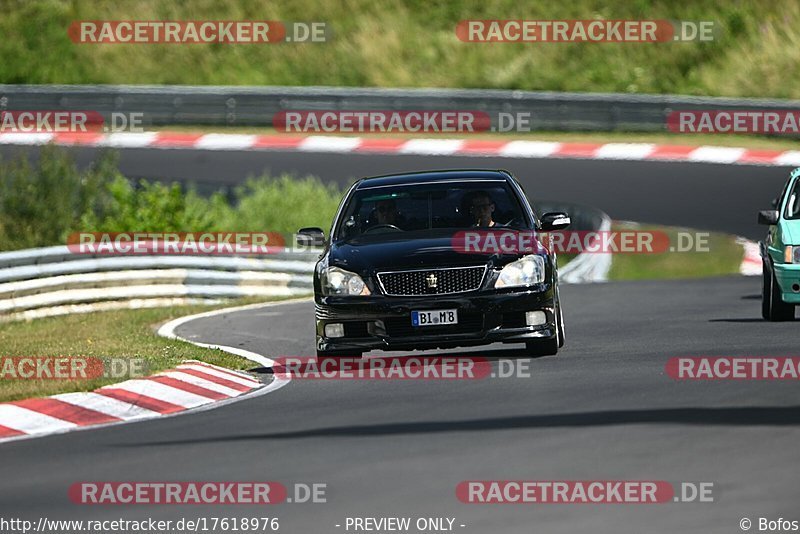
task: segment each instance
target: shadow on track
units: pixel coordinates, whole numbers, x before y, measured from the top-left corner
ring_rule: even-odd
[[[707,322],[715,323],[717,322],[732,323],[764,323],[768,322],[761,318],[722,318],[720,319],[711,319]]]
[[[200,443],[298,439],[326,437],[371,437],[432,433],[497,431],[517,429],[588,427],[641,424],[673,424],[719,426],[783,426],[800,425],[800,406],[779,407],[684,408],[641,410],[624,410],[495,418],[460,421],[431,421],[342,426],[286,432],[212,437],[202,439],[125,444],[121,447],[140,447],[144,445],[180,445]]]

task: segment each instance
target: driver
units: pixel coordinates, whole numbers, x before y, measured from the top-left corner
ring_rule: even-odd
[[[390,225],[397,226],[400,218],[396,203],[393,199],[389,199],[385,200],[377,201],[375,208],[376,214],[376,220],[378,225]]]
[[[475,227],[494,227],[497,223],[492,219],[492,215],[495,210],[496,206],[489,193],[485,191],[477,191],[471,195],[469,206],[469,213]]]

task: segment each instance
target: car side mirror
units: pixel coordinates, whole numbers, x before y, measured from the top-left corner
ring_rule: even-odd
[[[777,224],[779,218],[779,214],[777,210],[763,210],[758,212],[758,223],[764,225],[772,225]]]
[[[321,228],[315,227],[306,227],[299,230],[296,236],[298,245],[303,246],[309,246],[320,247],[325,245],[325,237],[324,232]]]
[[[553,231],[563,229],[567,227],[571,224],[571,220],[569,214],[562,212],[550,212],[542,215],[541,220],[541,231]]]

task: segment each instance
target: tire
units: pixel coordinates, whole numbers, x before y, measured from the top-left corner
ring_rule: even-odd
[[[536,357],[557,355],[558,349],[564,345],[563,330],[563,318],[561,312],[560,304],[557,300],[555,317],[556,323],[556,334],[553,338],[526,342],[526,351],[529,356]]]
[[[771,274],[766,262],[762,260],[762,318],[766,320],[770,320],[770,307],[771,279],[770,281]]]
[[[559,346],[559,337],[557,335],[552,338],[541,340],[526,342],[526,351],[528,355],[532,357],[549,356],[557,355]]]
[[[789,321],[794,319],[795,313],[795,305],[786,303],[782,300],[780,288],[774,274],[765,261],[762,267],[762,316],[765,320],[772,321]]]
[[[560,303],[560,294],[557,301],[557,310],[556,316],[558,336],[559,338],[558,348],[564,347],[565,341],[565,329],[562,310]]]

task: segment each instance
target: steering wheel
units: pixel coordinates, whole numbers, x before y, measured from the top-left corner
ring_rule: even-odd
[[[389,233],[386,231],[392,232],[396,231],[399,232],[403,232],[400,228],[394,225],[390,224],[379,224],[366,229],[363,233],[365,234],[373,232],[377,230],[380,231],[384,231],[381,233]]]

